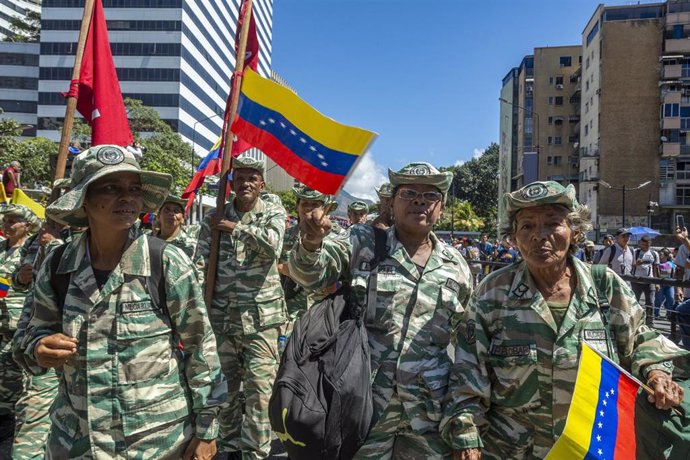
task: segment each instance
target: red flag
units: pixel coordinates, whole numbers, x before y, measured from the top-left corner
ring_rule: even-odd
[[[69,93],[62,95],[77,97],[77,108],[92,128],[92,145],[111,144],[123,146],[131,145],[134,141],[130,129],[114,64],[110,46],[107,27],[101,0],[95,0],[93,12],[88,32],[78,81],[72,81]]]

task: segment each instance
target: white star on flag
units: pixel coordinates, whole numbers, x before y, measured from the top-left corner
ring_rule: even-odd
[[[323,155],[319,153],[318,155],[317,153],[317,156],[320,160],[324,160],[325,159],[324,155]]]
[[[320,163],[325,167],[329,166],[328,165],[328,163],[324,162]]]
[[[287,126],[284,122],[280,122],[280,125],[282,128],[286,128]]]
[[[599,435],[597,435],[596,438],[598,442],[601,442],[601,436]]]
[[[611,389],[610,392],[613,397],[614,394],[614,389]]]
[[[604,417],[604,412],[602,409],[600,412],[600,416],[603,417]]]
[[[264,120],[260,120],[259,123],[263,126],[267,125],[267,124]]]
[[[599,456],[603,455],[603,453],[602,449],[598,449],[597,451],[598,455],[601,455]]]
[[[309,148],[310,150],[315,152],[316,150],[316,148],[315,147],[310,145]]]
[[[307,142],[305,138],[301,137],[300,138],[300,142],[305,143]]]
[[[602,429],[603,427],[603,425],[600,421],[598,424],[598,428]]]
[[[609,396],[609,392],[606,392],[605,395],[607,399]]]
[[[274,124],[275,122],[276,121],[272,118],[268,118],[269,123]]]
[[[606,400],[602,400],[603,405],[606,406],[607,406],[607,401]]]
[[[289,132],[293,135],[293,136],[297,134],[298,133],[294,130],[292,129],[291,128]]]

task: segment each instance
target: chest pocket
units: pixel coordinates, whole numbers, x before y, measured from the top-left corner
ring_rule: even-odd
[[[491,402],[504,407],[527,410],[541,406],[537,366],[538,362],[536,344],[522,341],[511,341],[507,340],[499,341],[492,340],[489,350],[488,362],[491,366],[490,375],[492,385]]]
[[[118,382],[122,384],[131,384],[161,377],[166,375],[170,372],[171,364],[174,360],[173,332],[170,321],[165,311],[156,306],[146,291],[145,284],[140,278],[129,283],[132,288],[121,293],[117,306],[116,325],[116,352],[118,359]]]
[[[442,347],[448,346],[450,340],[450,335],[455,326],[451,321],[456,313],[462,313],[463,307],[456,293],[445,286],[440,288],[439,298],[437,303],[437,307],[431,322],[431,335],[433,342]]]
[[[375,308],[371,311],[367,311],[366,322],[367,327],[372,329],[386,331],[391,329],[395,314],[396,299],[401,295],[400,291],[402,282],[402,277],[394,272],[383,272],[379,271],[376,276],[376,292],[370,291],[375,297]],[[357,280],[357,290],[363,293],[362,299],[364,300],[363,305],[367,306],[368,286],[370,272],[361,272]]]

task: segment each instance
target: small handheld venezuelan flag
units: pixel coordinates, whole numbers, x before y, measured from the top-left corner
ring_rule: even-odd
[[[8,294],[9,290],[11,286],[11,281],[8,279],[4,278],[0,278],[0,298],[5,298]]]
[[[546,460],[579,459],[596,459],[623,460],[636,459],[635,415],[635,399],[641,384],[604,356],[598,353],[584,341],[574,392],[567,419],[565,429],[547,456]]]

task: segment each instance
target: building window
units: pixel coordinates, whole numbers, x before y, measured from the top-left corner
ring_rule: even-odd
[[[572,57],[570,56],[561,56],[559,60],[561,68],[562,67],[570,67],[572,64]]]
[[[676,186],[676,205],[690,205],[690,184],[680,184]]]
[[[553,163],[553,157],[551,156],[547,156],[547,165],[552,165]]]
[[[585,68],[588,69],[589,69],[590,63],[590,58],[588,57],[585,62]]]
[[[37,55],[17,53],[0,53],[0,65],[25,66],[38,66],[39,62],[39,56]]]
[[[560,106],[563,105],[563,98],[562,96],[559,96],[555,97],[555,104],[556,106]]]
[[[577,142],[578,142],[578,136],[576,135],[570,135],[568,138],[568,143],[573,144]]]
[[[585,136],[587,136],[589,132],[589,128],[588,124],[585,124],[584,127],[584,132]]]
[[[524,133],[527,134],[532,134],[533,130],[533,125],[532,118],[530,117],[528,117],[524,119]]]
[[[554,156],[553,159],[553,165],[556,166],[560,166],[562,163],[562,157],[560,156]]]
[[[548,125],[552,125],[553,123],[553,118],[554,117],[550,116],[548,118]]]
[[[585,113],[588,113],[589,111],[589,102],[586,102],[585,105]]]
[[[682,24],[678,25],[674,25],[673,28],[673,36],[672,34],[673,39],[681,39],[683,38],[684,28]]]
[[[562,137],[560,136],[555,136],[554,139],[554,145],[562,145]],[[561,157],[556,157],[559,158]]]
[[[558,76],[560,77],[556,77],[555,81],[556,85],[563,85],[564,78],[562,77],[564,76]]]
[[[552,77],[549,77],[549,83],[550,85],[554,83],[554,77],[550,76]]]
[[[552,145],[553,144],[553,140],[552,136],[548,136],[547,139],[547,143],[548,145]]]
[[[681,76],[685,78],[690,77],[690,61],[686,60],[685,59],[682,63],[682,72]]]
[[[548,105],[553,105],[554,103],[554,98],[553,96],[549,96],[548,99]]]

